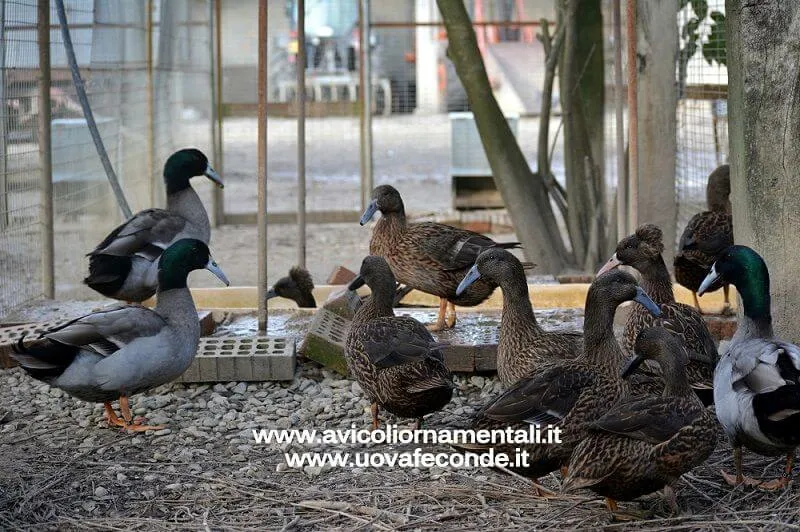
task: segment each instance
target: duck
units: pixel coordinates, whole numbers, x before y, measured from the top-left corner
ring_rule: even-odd
[[[621,400],[588,426],[587,436],[573,450],[561,490],[565,493],[582,488],[587,488],[605,498],[609,511],[618,512],[617,501],[628,501],[663,488],[673,509],[677,509],[672,487],[682,475],[706,461],[716,447],[717,422],[713,415],[703,404],[690,386],[686,371],[690,359],[682,338],[661,327],[646,327],[638,334],[634,349],[635,355],[622,370],[621,377],[627,379],[644,360],[654,360],[661,367],[665,385],[662,395],[631,396]]]
[[[689,381],[705,403],[710,404],[713,400],[713,371],[718,358],[718,351],[713,338],[701,314],[693,306],[676,303],[671,279],[662,255],[664,250],[662,230],[654,224],[642,224],[634,233],[622,239],[618,244],[614,254],[599,271],[598,275],[622,265],[633,267],[641,274],[641,286],[661,308],[661,317],[656,317],[639,306],[633,308],[628,317],[624,328],[622,345],[625,352],[632,353],[637,336],[644,328],[657,325],[666,327],[681,338],[689,350],[691,362],[687,368]],[[659,378],[655,388],[649,392],[658,391],[663,384]]]
[[[734,243],[730,196],[730,168],[727,163],[715,169],[709,176],[706,189],[707,203],[707,210],[696,214],[690,219],[680,238],[674,262],[675,279],[681,285],[692,291],[695,307],[700,310],[697,291],[701,283],[706,276],[711,265],[719,254]],[[729,284],[723,284],[724,298],[723,315],[731,315],[732,311],[729,299]],[[715,286],[709,292],[720,288]]]
[[[772,324],[769,271],[765,260],[752,248],[742,245],[732,245],[719,256],[698,288],[698,295],[702,296],[707,290],[721,282],[734,284],[741,298],[743,314],[739,319],[736,332],[716,368],[714,376],[714,398],[717,417],[733,448],[735,476],[723,471],[724,480],[731,485],[745,484],[767,490],[786,488],[791,478],[795,450],[800,443],[800,347],[777,337],[774,333]],[[742,476],[742,446],[764,456],[786,455],[784,474],[775,480],[764,482]]]
[[[440,303],[436,322],[430,328],[433,332],[454,326],[456,322],[455,305],[466,306],[476,306],[488,298],[498,286],[485,278],[470,285],[469,289],[457,295],[456,289],[481,252],[489,248],[515,249],[521,246],[519,242],[498,243],[488,237],[471,231],[433,222],[411,223],[407,221],[403,201],[398,190],[390,185],[380,185],[372,191],[371,199],[359,222],[362,226],[369,222],[379,210],[382,216],[375,225],[370,241],[369,254],[385,257],[397,281],[409,287],[439,297]]]
[[[288,275],[279,279],[268,291],[266,295],[267,300],[277,297],[281,297],[292,300],[297,304],[299,308],[315,308],[317,304],[313,294],[314,284],[311,276],[308,270],[298,266],[294,266],[290,270]]]
[[[660,310],[629,273],[617,269],[597,277],[588,291],[585,307],[583,353],[573,360],[554,360],[537,368],[533,374],[519,381],[480,410],[476,415],[471,425],[474,430],[505,430],[509,427],[527,432],[533,424],[546,434],[547,442],[517,444],[459,444],[456,448],[462,451],[484,453],[492,450],[514,456],[517,448],[524,448],[529,454],[528,464],[515,464],[511,469],[521,475],[535,479],[566,466],[575,447],[586,435],[589,424],[604,414],[610,405],[629,394],[627,383],[620,380],[619,376],[624,360],[624,355],[614,335],[613,320],[616,308],[625,301],[636,301],[658,316]]]
[[[573,359],[583,352],[582,333],[571,331],[546,331],[538,324],[528,292],[528,287],[522,263],[512,253],[500,248],[490,248],[481,253],[455,291],[458,296],[479,279],[486,279],[500,287],[503,295],[503,302],[497,350],[497,374],[503,384],[508,386],[533,373],[540,365],[553,361]]]
[[[166,161],[163,172],[167,195],[166,209],[152,208],[140,211],[116,228],[89,254],[89,275],[82,281],[89,287],[107,297],[128,302],[141,302],[155,295],[158,284],[158,260],[162,253],[173,243],[184,238],[193,238],[208,244],[210,240],[210,224],[207,213],[198,195],[189,182],[193,176],[205,175],[220,188],[224,186],[221,178],[211,166],[206,156],[199,149],[189,148],[176,151]]]
[[[157,430],[164,427],[145,425],[132,417],[128,398],[176,379],[189,367],[196,353],[201,332],[196,309],[187,284],[187,277],[191,271],[205,268],[229,286],[228,278],[212,258],[206,243],[196,239],[180,239],[167,248],[158,260],[158,300],[152,309],[140,305],[120,306],[88,314],[41,333],[38,338],[28,341],[23,337],[15,344],[11,355],[30,376],[83,401],[104,403],[107,424],[131,431]],[[114,410],[111,403],[118,398],[122,420]]]
[[[424,325],[409,316],[395,316],[392,305],[396,287],[395,279],[386,260],[376,256],[367,256],[362,262],[358,276],[349,283],[348,290],[356,290],[365,284],[370,288],[371,294],[355,313],[346,337],[344,353],[350,375],[355,378],[371,402],[372,423],[373,429],[379,428],[379,412],[381,408],[397,416],[417,419],[417,427],[421,426],[425,415],[440,410],[451,400],[453,389],[452,377],[444,362],[442,350],[443,344],[437,342]]]

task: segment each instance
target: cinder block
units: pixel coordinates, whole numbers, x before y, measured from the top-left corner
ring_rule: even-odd
[[[249,337],[235,336],[223,337],[202,338],[195,358],[190,366],[178,380],[178,382],[215,382],[293,380],[295,369],[295,340],[283,338],[270,338],[263,336]]]

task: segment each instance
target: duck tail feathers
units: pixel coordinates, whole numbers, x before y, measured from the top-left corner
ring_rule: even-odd
[[[37,339],[25,344],[25,334],[12,347],[11,357],[18,362],[21,367],[33,377],[47,382],[61,375],[68,366],[73,362],[79,351],[77,347],[61,344],[46,338]]]

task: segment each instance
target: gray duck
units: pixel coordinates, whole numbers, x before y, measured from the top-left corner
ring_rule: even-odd
[[[158,263],[158,300],[153,310],[139,305],[118,307],[89,314],[42,333],[37,339],[27,342],[23,338],[14,346],[12,355],[28,374],[79,399],[89,402],[103,402],[108,423],[134,432],[157,428],[133,422],[127,398],[174,380],[186,370],[195,356],[200,336],[200,327],[195,306],[186,282],[190,271],[206,268],[228,286],[227,278],[211,257],[207,245],[197,239],[181,239],[170,246],[160,257]],[[110,403],[118,398],[123,419],[119,419]]]
[[[482,409],[476,416],[472,429],[504,430],[508,427],[527,431],[530,424],[538,425],[543,430],[549,426],[558,427],[561,432],[561,444],[526,444],[522,446],[530,453],[529,467],[512,469],[525,477],[536,478],[567,465],[573,449],[586,435],[589,424],[604,414],[612,404],[628,394],[627,384],[618,378],[625,357],[614,336],[613,321],[615,310],[623,302],[633,300],[649,309],[658,316],[660,309],[636,283],[630,274],[620,271],[612,271],[598,277],[590,286],[585,306],[583,354],[574,360],[560,360],[541,365],[532,375],[521,380]],[[486,452],[491,448],[513,456],[518,445],[470,445],[457,446],[463,451]]]
[[[529,297],[527,281],[522,263],[512,254],[504,249],[492,248],[481,253],[457,289],[456,294],[462,293],[466,288],[479,279],[487,279],[501,287],[503,295],[503,303],[497,351],[497,373],[502,383],[508,386],[533,373],[541,365],[553,361],[572,359],[583,353],[582,332],[555,332],[545,331],[537,322],[532,304]]]
[[[661,327],[647,327],[640,332],[635,344],[635,356],[623,370],[622,377],[626,379],[643,360],[655,360],[661,368],[665,383],[663,395],[636,396],[623,399],[601,417],[589,425],[588,436],[574,448],[562,489],[564,493],[585,487],[606,498],[609,509],[613,512],[617,511],[616,501],[633,499],[664,488],[667,494],[674,495],[672,488],[681,475],[701,464],[710,456],[716,445],[716,419],[695,394],[687,379],[686,366],[689,362],[688,354],[680,338]],[[674,497],[670,497],[670,503],[676,508]]]
[[[644,328],[656,325],[663,326],[681,337],[689,352],[691,361],[686,370],[690,383],[706,404],[713,402],[712,384],[714,367],[718,358],[717,348],[702,316],[694,307],[675,302],[671,279],[661,254],[664,250],[662,231],[654,224],[644,224],[638,228],[634,234],[626,237],[619,242],[616,251],[606,264],[599,270],[598,275],[623,264],[635,268],[641,275],[641,286],[661,308],[661,317],[656,317],[639,306],[632,309],[625,325],[622,344],[627,353],[632,353],[637,336]],[[656,388],[649,391],[659,391],[662,384],[658,382]]]
[[[296,266],[290,269],[288,276],[280,278],[268,291],[266,297],[267,300],[276,297],[280,297],[292,300],[297,304],[299,308],[315,308],[317,305],[313,294],[314,284],[310,274],[306,269]]]
[[[698,296],[719,282],[734,284],[741,298],[743,311],[735,334],[716,368],[714,376],[714,394],[716,414],[734,450],[735,476],[723,472],[724,479],[731,485],[746,484],[769,490],[787,487],[791,478],[795,451],[800,443],[800,347],[776,337],[772,326],[770,284],[768,268],[762,257],[749,247],[736,245],[726,249],[713,264],[708,275],[698,289]],[[786,463],[783,476],[772,481],[762,482],[742,476],[742,450],[743,446],[759,454],[767,456],[786,455]]]
[[[719,254],[734,243],[733,234],[730,195],[730,171],[729,164],[718,166],[709,176],[706,191],[708,209],[693,216],[688,223],[679,241],[677,253],[674,259],[675,278],[678,283],[692,291],[696,308],[700,310],[696,292],[707,274],[709,269]],[[723,314],[732,314],[729,299],[729,284],[721,283],[724,293],[725,304]],[[714,286],[710,291],[717,290],[720,286]]]
[[[489,248],[498,247],[508,249],[521,247],[519,242],[499,243],[483,235],[471,231],[433,222],[409,223],[406,218],[403,201],[398,191],[390,185],[380,185],[373,190],[372,198],[361,219],[361,226],[369,222],[378,210],[383,215],[375,225],[370,242],[370,254],[385,257],[396,279],[410,288],[431,294],[440,298],[440,305],[436,324],[430,329],[435,331],[454,326],[456,319],[455,305],[466,306],[476,306],[488,298],[498,285],[488,280],[478,280],[458,296],[455,290],[481,252]],[[446,317],[449,304],[450,314]]]
[[[165,163],[163,174],[167,195],[167,209],[150,208],[139,212],[115,229],[89,254],[89,275],[82,281],[91,288],[107,297],[132,302],[142,302],[155,294],[158,284],[158,260],[165,249],[178,240],[185,238],[194,238],[208,244],[210,239],[210,223],[205,209],[198,195],[189,182],[192,177],[205,175],[222,189],[222,180],[210,165],[206,156],[198,149],[182,149],[172,154]]]
[[[359,274],[348,286],[348,290],[355,290],[366,284],[372,293],[356,312],[345,341],[345,356],[350,374],[357,380],[372,404],[372,428],[378,428],[379,407],[401,417],[408,417],[417,419],[417,426],[421,426],[423,416],[443,408],[451,399],[453,388],[452,377],[444,362],[441,346],[423,325],[411,317],[394,315],[392,306],[397,284],[387,262],[382,257],[368,256],[363,260]]]

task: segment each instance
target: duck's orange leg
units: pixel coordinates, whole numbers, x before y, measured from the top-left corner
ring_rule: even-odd
[[[105,413],[105,417],[107,422],[110,426],[114,426],[125,427],[126,425],[125,421],[124,421],[117,416],[110,402],[105,402],[104,405]]]
[[[694,305],[697,311],[701,314],[702,314],[702,310],[701,309],[696,291],[692,291],[693,298],[694,302]]]
[[[779,478],[768,482],[764,482],[759,485],[759,489],[770,491],[786,488],[791,480],[792,476],[792,471],[794,459],[794,454],[792,453],[787,456],[786,464],[783,475]]]
[[[379,407],[377,403],[373,402],[371,405],[372,425],[372,430],[377,430],[380,424],[378,414],[379,416]]]
[[[120,396],[119,400],[120,410],[124,420],[124,425],[121,426],[126,430],[137,432],[143,432],[149,430],[160,430],[166,427],[162,425],[153,426],[141,424],[141,421],[133,420],[132,413],[131,413],[127,396]]]
[[[749,477],[745,477],[742,472],[742,452],[741,445],[733,448],[734,455],[735,475],[732,475],[724,471],[721,471],[722,476],[727,483],[732,486],[737,486],[741,484],[752,487],[760,485],[762,483],[755,479]]]
[[[450,312],[446,322],[448,328],[454,327],[456,323],[456,311],[455,304],[451,302],[448,302],[448,305]]]
[[[727,316],[733,315],[733,311],[729,299],[729,285],[725,284],[723,287],[724,299],[724,305],[722,311],[722,315]]]
[[[440,298],[440,303],[438,315],[435,324],[429,325],[428,329],[433,332],[440,331],[446,328],[445,325],[445,317],[448,303],[447,299]]]

